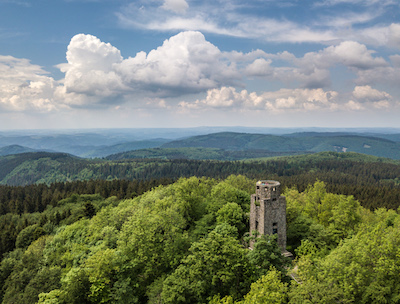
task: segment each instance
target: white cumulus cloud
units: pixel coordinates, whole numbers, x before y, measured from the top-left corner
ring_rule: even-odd
[[[369,50],[365,45],[352,41],[344,41],[337,45],[327,47],[318,52],[311,52],[307,53],[302,57],[298,57],[288,52],[284,52],[276,54],[270,54],[258,52],[259,57],[245,67],[244,71],[247,76],[256,77],[261,77],[286,83],[296,82],[302,87],[309,88],[321,88],[331,86],[331,76],[330,69],[335,66],[340,65],[347,67],[356,75],[360,75],[366,71],[379,68],[386,68],[390,65],[381,57],[374,57],[374,50]],[[245,55],[239,56],[236,55],[237,58],[246,58]]]
[[[184,102],[179,103],[181,108],[191,109],[195,108],[199,109],[204,108],[228,108],[262,110],[268,110],[278,112],[289,110],[292,111],[306,111],[320,109],[322,108],[327,109],[336,108],[335,100],[338,94],[336,91],[325,91],[322,89],[282,89],[272,92],[264,92],[260,94],[253,92],[249,93],[246,89],[238,92],[232,87],[221,87],[223,88],[209,90],[205,99],[197,100],[194,103]]]
[[[123,59],[119,50],[108,43],[101,42],[96,36],[82,34],[78,34],[72,38],[68,46],[66,57],[67,63],[58,65],[61,71],[65,73],[65,77],[63,82],[65,93],[78,94],[82,94],[90,96],[98,96],[103,98],[117,95],[127,89],[124,85],[119,75],[116,73],[114,68],[116,64],[121,63]],[[75,97],[71,99],[72,103],[80,103],[83,101]]]
[[[391,95],[383,91],[381,91],[371,88],[371,86],[367,85],[365,86],[356,86],[353,92],[353,96],[359,100],[373,101],[377,101],[389,99],[391,98]]]
[[[351,100],[344,104],[344,108],[349,110],[354,111],[364,110],[365,108],[361,103],[353,100]]]
[[[123,60],[115,69],[119,73],[126,83],[132,86],[139,86],[143,89],[158,91],[162,95],[179,95],[185,92],[198,92],[212,88],[234,83],[240,79],[240,75],[237,71],[235,66],[227,64],[223,59],[221,51],[215,46],[206,40],[202,33],[189,31],[180,33],[164,41],[163,45],[151,51],[147,55],[144,51],[139,53],[134,57]]]
[[[29,60],[16,58],[11,56],[0,56],[0,107],[5,110],[16,111],[33,110],[45,112],[53,110],[58,106],[54,100],[54,92],[57,85],[53,78],[46,76],[47,73],[39,66],[30,63]]]
[[[386,92],[375,89],[368,85],[364,85],[366,86],[356,86],[354,89],[353,93],[352,93],[354,98],[360,103],[370,103],[373,107],[378,109],[389,108],[391,104],[390,103],[392,96]]]
[[[186,31],[173,36],[163,42],[159,47],[148,52],[139,52],[133,57],[123,58],[118,48],[91,35],[79,34],[73,37],[69,43],[66,55],[67,62],[57,65],[66,76],[57,82],[41,68],[25,59],[19,59],[9,56],[0,56],[0,104],[3,109],[22,111],[29,109],[48,111],[63,107],[114,107],[125,102],[138,107],[151,105],[145,100],[157,100],[151,104],[166,108],[171,108],[170,97],[187,96],[187,94],[207,92],[205,97],[194,102],[184,101],[180,102],[180,108],[208,108],[245,109],[283,111],[309,111],[319,109],[337,109],[341,103],[346,109],[387,108],[394,103],[394,99],[389,93],[372,88],[373,83],[386,82],[390,84],[397,84],[400,77],[400,55],[389,56],[389,62],[378,56],[364,45],[353,41],[347,41],[298,57],[288,52],[269,54],[261,50],[255,50],[248,53],[234,52],[221,52],[218,47],[206,40],[202,33],[194,31]],[[346,98],[331,89],[331,69],[337,65],[345,66],[357,77],[354,81],[357,85],[352,92],[341,92]],[[246,90],[236,91],[235,87],[243,87],[248,78],[259,77],[266,81],[280,81],[282,89],[271,92],[250,92]]]
[[[200,32],[183,32],[164,41],[163,45],[147,53],[143,52],[136,53],[136,57],[122,58],[120,51],[109,43],[104,43],[94,36],[80,34],[73,37],[68,47],[67,58],[68,63],[59,65],[61,71],[65,72],[64,88],[65,94],[82,94],[88,96],[96,96],[100,99],[107,100],[123,95],[135,94],[144,92],[158,97],[177,96],[187,93],[199,92],[212,88],[234,83],[241,78],[234,65],[230,65],[225,62],[219,49],[209,42],[205,38]],[[79,103],[83,100],[75,97],[68,99]]]
[[[348,67],[360,69],[367,69],[375,67],[383,66],[387,65],[386,61],[381,57],[374,57],[372,56],[375,52],[371,50],[368,50],[366,46],[357,42],[353,41],[346,41],[341,43],[337,46],[331,46],[323,50],[319,55],[320,64],[323,65],[324,61],[331,62],[338,62]]]
[[[106,107],[125,102],[141,102],[145,106],[144,97],[163,98],[201,92],[228,85],[235,85],[243,80],[235,64],[230,62],[216,46],[206,40],[202,33],[189,31],[180,33],[168,39],[159,47],[147,53],[139,52],[133,57],[123,58],[120,51],[109,43],[105,43],[93,35],[81,34],[75,35],[71,40],[68,46],[66,56],[67,62],[57,66],[66,76],[58,82],[51,77],[47,76],[45,71],[41,67],[31,64],[28,60],[4,56],[0,57],[0,102],[3,108],[14,110],[24,110],[28,108],[33,108],[47,111],[63,105],[73,107]]]

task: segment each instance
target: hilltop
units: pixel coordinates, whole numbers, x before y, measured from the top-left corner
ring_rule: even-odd
[[[1,147],[0,150],[0,156],[3,156],[17,154],[37,151],[37,150],[22,146],[18,145],[8,145],[10,146]]]

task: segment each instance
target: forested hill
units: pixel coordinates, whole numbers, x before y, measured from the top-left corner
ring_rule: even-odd
[[[270,158],[259,160],[237,161],[195,160],[174,159],[170,160],[150,159],[141,159],[114,161],[80,159],[67,154],[49,153],[31,153],[0,157],[0,184],[14,186],[45,183],[46,184],[87,180],[131,180],[147,181],[153,179],[163,179],[176,180],[181,177],[202,176],[214,178],[225,178],[232,174],[240,174],[253,179],[278,179],[287,187],[296,186],[299,190],[303,190],[318,179],[327,183],[328,190],[335,193],[354,195],[364,206],[369,208],[384,207],[398,209],[400,201],[400,165],[398,161],[353,153],[322,152],[316,154]]]
[[[131,151],[114,154],[107,156],[106,159],[111,160],[140,159],[146,158],[169,159],[180,159],[203,160],[223,160],[227,161],[240,160],[281,156],[290,155],[307,154],[312,153],[307,151],[276,152],[262,149],[242,150],[228,150],[216,148],[190,147],[182,147],[180,148],[156,148],[135,150]]]
[[[358,136],[365,137],[380,138],[385,139],[396,142],[400,142],[400,134],[398,133],[394,133],[386,134],[382,133],[360,132],[353,132],[349,131],[351,132],[305,132],[287,133],[281,136],[292,137],[328,137],[349,136]]]
[[[400,143],[387,139],[375,137],[354,135],[316,135],[310,132],[310,135],[292,134],[285,136],[281,136],[261,134],[254,134],[227,132],[210,134],[192,137],[167,143],[161,146],[163,148],[184,148],[193,147],[214,148],[237,151],[266,150],[272,152],[296,152],[303,151],[320,152],[325,151],[348,152],[354,152],[395,159],[400,159]]]
[[[64,177],[59,174],[68,176],[70,170],[74,171],[74,168],[83,168],[91,163],[89,160],[84,160],[74,156],[64,153],[36,152],[29,153],[22,153],[0,157],[0,184],[23,185],[41,182],[47,183],[61,180],[64,181]]]
[[[9,146],[1,147],[0,150],[0,156],[4,156],[9,155],[23,153],[34,152],[37,150],[18,145],[11,145]]]
[[[294,130],[280,130],[270,134],[275,130],[258,130],[262,133],[245,133],[241,131],[257,132],[258,129],[238,129],[232,128],[230,132],[210,133],[220,130],[216,129],[192,130],[143,130],[98,130],[94,133],[70,132],[66,134],[45,133],[37,131],[33,133],[29,132],[0,134],[0,156],[28,152],[41,151],[66,153],[85,158],[99,158],[108,156],[113,159],[157,157],[167,159],[179,158],[196,159],[238,160],[249,158],[266,157],[292,154],[292,155],[325,151],[348,152],[349,151],[396,159],[400,159],[400,134],[394,134],[393,131],[387,130],[388,134],[381,133],[365,132],[361,130],[349,130],[338,132],[309,132],[288,133]],[[155,148],[170,149],[168,150],[159,150]],[[193,149],[203,149],[202,151],[197,151]],[[215,149],[206,151],[205,149]]]

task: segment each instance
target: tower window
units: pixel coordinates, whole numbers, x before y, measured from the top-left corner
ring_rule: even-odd
[[[273,224],[272,230],[272,234],[277,234],[278,232],[278,226],[277,228],[278,224],[279,223],[275,222]]]

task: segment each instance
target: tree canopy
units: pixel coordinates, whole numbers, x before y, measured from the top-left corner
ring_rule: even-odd
[[[329,193],[326,183],[318,181],[301,192],[294,188],[287,188],[284,192],[287,202],[288,247],[295,256],[295,261],[289,261],[282,256],[274,236],[256,237],[253,251],[248,248],[248,215],[250,195],[254,191],[255,181],[241,176],[231,176],[224,180],[197,177],[183,178],[169,185],[160,185],[134,198],[103,197],[97,194],[73,194],[48,207],[44,212],[18,215],[6,215],[9,225],[14,227],[16,246],[4,254],[0,267],[1,303],[8,303],[214,303],[398,303],[400,299],[400,283],[398,274],[400,269],[400,219],[397,210],[378,209],[371,211],[362,207],[354,197]]]

